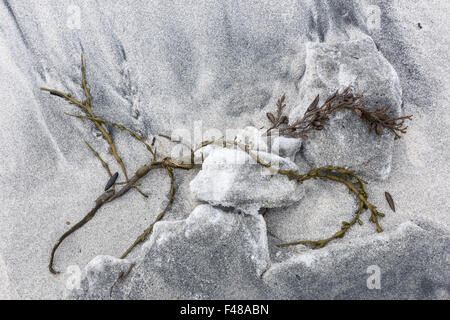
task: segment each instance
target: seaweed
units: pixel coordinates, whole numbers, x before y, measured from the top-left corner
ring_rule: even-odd
[[[121,124],[104,119],[95,114],[92,103],[90,89],[87,85],[83,55],[81,55],[81,86],[84,96],[82,101],[75,99],[72,94],[52,89],[45,88],[41,89],[78,107],[82,114],[65,114],[83,120],[88,120],[99,130],[100,134],[107,143],[115,160],[120,167],[125,178],[124,182],[115,182],[119,173],[112,174],[109,165],[89,143],[84,141],[88,148],[99,161],[107,173],[109,178],[105,192],[98,196],[92,209],[79,222],[74,225],[57,240],[51,251],[49,265],[49,271],[54,274],[60,273],[54,269],[54,259],[57,249],[66,238],[89,222],[103,206],[121,197],[133,188],[144,196],[149,197],[139,189],[141,179],[145,177],[150,171],[162,169],[166,172],[170,181],[169,199],[164,208],[151,223],[124,252],[120,258],[125,258],[136,246],[145,241],[152,232],[156,222],[162,220],[174,201],[176,191],[175,186],[174,170],[188,170],[201,168],[202,164],[195,163],[194,158],[195,152],[208,145],[215,144],[224,148],[238,147],[248,154],[262,167],[275,169],[276,173],[301,183],[311,179],[320,179],[326,181],[332,181],[344,184],[360,203],[354,217],[350,222],[344,221],[339,231],[327,238],[313,241],[307,240],[290,243],[280,244],[280,247],[291,246],[300,244],[309,245],[313,248],[321,248],[334,239],[342,238],[349,229],[356,223],[363,225],[360,216],[366,208],[370,213],[369,221],[374,224],[378,232],[383,232],[378,219],[384,216],[374,205],[367,200],[368,196],[364,187],[366,183],[351,170],[329,166],[314,168],[304,174],[289,170],[282,170],[262,161],[257,154],[253,153],[248,145],[239,143],[235,140],[227,141],[224,137],[214,140],[204,141],[194,148],[189,147],[191,155],[189,161],[185,162],[184,159],[176,159],[157,153],[155,143],[157,135],[153,136],[151,144],[147,143],[141,135]],[[411,116],[407,116],[394,118],[387,115],[387,107],[377,109],[373,111],[365,108],[360,95],[353,95],[349,87],[341,92],[337,91],[327,99],[325,103],[319,107],[319,96],[311,103],[302,119],[289,124],[288,116],[283,114],[286,107],[284,94],[277,102],[277,114],[267,113],[267,116],[272,125],[266,132],[269,136],[272,130],[278,129],[282,135],[300,138],[307,138],[307,134],[313,130],[322,130],[332,113],[346,109],[350,109],[369,125],[369,134],[373,129],[379,135],[383,133],[383,127],[393,132],[396,139],[400,138],[400,134],[406,133],[405,120],[411,120]],[[107,124],[129,134],[143,145],[149,152],[151,156],[149,162],[142,165],[130,178],[113,139],[106,129]],[[183,143],[164,135],[158,135],[176,143]],[[117,281],[121,280],[125,275],[121,275]],[[111,294],[114,287],[115,283],[111,288]]]
[[[395,140],[401,138],[401,134],[405,134],[408,127],[404,126],[405,120],[412,120],[412,115],[397,117],[392,117],[387,114],[389,107],[382,107],[371,110],[365,107],[366,102],[361,100],[364,95],[356,95],[352,93],[351,87],[347,87],[341,92],[337,91],[326,99],[325,103],[319,107],[319,95],[317,95],[306,111],[302,118],[289,124],[288,117],[282,114],[287,104],[284,103],[285,95],[282,96],[277,102],[276,118],[272,113],[267,113],[267,117],[273,125],[267,131],[268,135],[273,129],[278,129],[280,135],[306,139],[308,138],[308,133],[314,130],[321,131],[329,120],[331,115],[342,110],[351,110],[364,121],[368,123],[368,133],[370,134],[372,130],[378,135],[383,134],[383,128],[390,130],[394,135]]]

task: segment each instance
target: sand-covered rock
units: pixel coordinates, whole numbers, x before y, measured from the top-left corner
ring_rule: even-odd
[[[248,154],[240,149],[221,148],[216,150],[206,158],[199,173],[190,183],[191,191],[195,199],[222,206],[240,208],[253,213],[260,208],[269,208],[287,206],[301,199],[304,193],[303,186],[294,180],[290,180],[285,176],[276,174],[275,168],[297,171],[297,166],[289,160],[276,155],[262,152],[256,153],[262,162],[271,164],[273,168],[268,169],[261,166]]]
[[[235,298],[323,299],[450,299],[450,259],[448,231],[426,221],[405,222],[392,231],[346,242],[344,246],[332,245],[319,250],[303,250],[278,263],[271,263],[269,258],[265,224],[261,216],[240,215],[235,212],[227,212],[203,204],[196,208],[186,220],[158,223],[151,238],[142,248],[142,258],[132,265],[132,261],[103,256],[97,257],[87,265],[78,288],[70,286],[66,298],[75,299],[223,299]],[[126,275],[117,280],[121,273]]]
[[[72,299],[87,299],[91,300],[98,299],[106,299],[111,297],[113,293],[116,295],[120,293],[123,294],[123,289],[119,284],[120,280],[131,272],[135,265],[135,263],[129,260],[116,258],[111,256],[100,255],[95,257],[94,259],[87,264],[84,270],[83,278],[77,277],[70,279],[66,282],[66,297]]]
[[[303,139],[281,136],[277,136],[275,137],[274,137],[271,144],[272,150],[278,154],[282,157],[288,158],[292,161],[296,160],[295,159],[295,155],[296,155],[298,151],[300,151],[302,144]]]
[[[67,297],[79,299],[205,299],[267,298],[265,286],[260,277],[270,264],[265,222],[262,216],[250,216],[231,211],[227,212],[207,205],[200,205],[184,220],[157,223],[150,239],[142,248],[142,256],[126,277],[111,288],[121,271],[128,271],[131,262],[110,257],[97,257],[87,265],[80,288],[69,290]]]
[[[331,245],[320,250],[308,250],[293,256],[285,261],[273,265],[264,275],[264,282],[288,299],[446,299],[450,299],[450,258],[448,229],[443,230],[435,225],[422,225],[409,221],[402,224],[395,230],[351,241],[344,245]]]
[[[364,94],[364,99],[367,103],[366,107],[373,110],[379,107],[390,107],[388,114],[398,117],[401,113],[402,92],[398,75],[392,66],[377,49],[375,43],[368,37],[361,40],[354,40],[335,43],[307,43],[306,48],[306,70],[300,84],[299,99],[300,103],[290,114],[290,122],[294,121],[302,116],[318,93],[322,104],[333,91],[352,85],[355,92]],[[333,115],[322,131],[313,131],[303,143],[303,153],[305,157],[315,167],[330,165],[352,168],[370,178],[386,179],[390,173],[394,142],[391,131],[385,130],[383,135],[378,135],[373,131],[368,135],[368,125],[348,109]]]

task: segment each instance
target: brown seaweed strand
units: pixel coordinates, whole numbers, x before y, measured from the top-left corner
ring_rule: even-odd
[[[139,235],[132,245],[124,252],[120,258],[123,259],[140,243],[145,241],[147,237],[153,230],[154,225],[163,218],[169,208],[173,202],[175,193],[173,171],[171,167],[164,165],[170,179],[170,183],[169,200],[165,207],[164,208],[158,215],[152,224],[146,229],[144,231],[141,235]]]

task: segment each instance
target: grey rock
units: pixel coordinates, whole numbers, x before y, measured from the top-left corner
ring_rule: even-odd
[[[235,138],[237,142],[249,146],[250,150],[268,152],[268,148],[267,144],[268,140],[267,136],[264,136],[264,130],[259,130],[254,127],[248,126],[243,129],[239,130],[238,131]],[[232,141],[235,137],[229,137],[227,134],[227,139]]]
[[[289,158],[291,161],[295,161],[295,156],[300,149],[302,145],[302,139],[288,137],[282,136],[277,136],[273,138],[271,147],[271,151],[276,153],[280,156],[285,158]]]
[[[224,148],[215,150],[206,158],[200,171],[190,184],[192,194],[198,200],[221,206],[240,208],[248,212],[257,210],[262,207],[269,208],[286,206],[298,201],[303,197],[304,191],[303,187],[294,180],[290,181],[287,177],[276,174],[271,168],[267,169],[255,162],[248,154],[241,150]],[[257,154],[264,163],[270,163],[274,168],[278,167],[287,170],[297,170],[297,166],[289,160],[276,155],[263,152],[258,152]]]
[[[123,287],[119,285],[121,274],[124,275],[133,267],[133,262],[126,259],[120,259],[110,256],[100,255],[102,256],[97,256],[86,265],[81,281],[78,284],[76,278],[74,278],[72,283],[69,279],[66,283],[66,290],[65,294],[67,299],[86,299],[90,300],[97,299],[107,299],[114,296],[123,294]]]
[[[127,276],[120,281],[116,281],[121,272],[127,272],[132,261],[103,256],[95,258],[86,268],[80,288],[69,290],[65,298],[74,299],[268,299],[274,298],[283,299],[450,299],[450,240],[448,228],[437,225],[431,221],[420,219],[403,223],[391,231],[355,239],[316,250],[307,249],[293,250],[288,248],[276,249],[282,251],[291,250],[282,262],[270,263],[265,223],[262,216],[241,215],[236,212],[228,212],[206,205],[199,205],[186,220],[157,223],[152,237],[142,247],[142,254]]]
[[[112,298],[117,299],[202,299],[213,298],[217,299],[244,298],[268,298],[267,286],[261,281],[261,276],[270,264],[265,222],[261,215],[253,216],[224,211],[207,205],[201,205],[196,207],[187,219],[183,220],[157,223],[149,240],[143,245],[141,257],[129,274],[114,286]],[[87,267],[82,280],[81,288],[77,290],[71,289],[66,297],[74,299],[109,299],[110,288],[120,273],[129,268],[131,262],[110,257],[96,257]]]
[[[235,142],[247,146],[249,150],[256,152],[269,152],[268,142],[270,141],[268,136],[264,135],[265,131],[251,126],[248,126],[242,129],[230,129],[226,130],[225,134],[217,136],[217,132],[213,130],[211,135],[203,133],[201,141],[197,141],[196,146],[200,145],[201,142],[208,141],[214,141],[214,142],[196,150],[194,153],[196,163],[201,163],[211,154],[215,151],[223,148],[224,139],[228,144]],[[190,156],[190,150],[187,150],[187,156]]]
[[[450,239],[448,230],[443,230],[435,224],[419,223],[409,221],[400,225],[396,230],[349,241],[344,245],[330,245],[320,250],[309,250],[293,256],[287,260],[273,265],[264,275],[263,280],[277,292],[283,293],[283,298],[290,299],[450,299]],[[379,273],[379,282],[375,279]]]
[[[291,121],[300,118],[318,93],[323,103],[327,96],[337,89],[352,85],[356,93],[363,93],[369,109],[380,107],[390,106],[389,115],[398,117],[401,113],[402,91],[396,71],[377,49],[372,39],[366,38],[361,40],[344,41],[335,44],[323,43],[308,43],[306,49],[306,70],[300,85],[299,99],[300,103],[290,114]],[[331,165],[352,168],[370,178],[386,179],[390,173],[393,149],[393,134],[386,129],[380,137],[374,133],[368,134],[368,126],[349,110],[337,113],[325,126],[324,130],[312,132],[304,143],[303,153],[307,161],[314,166],[320,166]]]

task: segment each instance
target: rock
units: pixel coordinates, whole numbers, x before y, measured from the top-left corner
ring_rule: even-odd
[[[290,181],[287,177],[277,174],[273,174],[258,164],[244,151],[235,149],[222,148],[214,150],[206,159],[200,171],[190,184],[192,194],[198,200],[207,202],[213,205],[240,208],[247,212],[256,212],[260,207],[269,208],[286,206],[298,201],[303,197],[304,191],[303,186],[294,181]],[[291,161],[272,154],[260,152],[258,154],[262,161],[287,170],[297,170],[297,166]]]
[[[97,299],[107,299],[112,297],[113,292],[116,296],[118,294],[123,294],[122,287],[118,284],[120,280],[117,280],[121,274],[126,274],[130,268],[133,268],[133,262],[126,259],[120,259],[110,256],[100,255],[102,256],[97,256],[86,265],[82,279],[77,279],[76,274],[74,274],[73,281],[67,280],[66,285],[66,297],[70,299],[86,299],[90,300]]]
[[[276,292],[282,293],[282,297],[288,299],[449,299],[450,295],[450,258],[448,229],[444,232],[435,225],[420,225],[409,221],[402,224],[395,230],[391,232],[385,232],[348,242],[344,245],[330,245],[320,250],[308,250],[300,254],[295,255],[286,261],[275,264],[264,274],[263,280]],[[378,283],[376,276],[380,275]]]
[[[88,264],[78,289],[70,288],[66,297],[72,299],[264,299],[272,298],[285,299],[448,299],[450,295],[450,271],[449,230],[430,221],[420,220],[404,222],[392,231],[351,240],[338,245],[331,244],[322,249],[314,250],[308,249],[295,254],[278,263],[270,263],[265,224],[263,217],[239,214],[235,211],[229,212],[206,205],[199,205],[186,220],[158,222],[155,226],[154,232],[142,248],[141,255],[127,276],[116,282],[121,272],[125,273],[130,269],[131,261],[104,256],[97,257]]]
[[[268,152],[267,140],[267,136],[263,136],[264,131],[262,131],[254,127],[248,126],[243,129],[239,130],[236,136],[236,141],[242,144],[248,145],[251,150],[257,151],[261,151]],[[234,137],[226,137],[232,141]]]
[[[271,147],[271,151],[276,153],[280,156],[285,158],[289,158],[292,162],[293,160],[294,162],[295,156],[300,149],[302,144],[302,139],[287,137],[281,136],[277,136],[273,138]]]
[[[206,146],[199,149],[195,152],[195,159],[196,163],[200,163],[210,155],[215,150],[223,148],[223,139],[218,138],[224,138],[226,141],[231,142],[235,141],[241,144],[248,146],[250,150],[268,152],[268,140],[267,136],[263,136],[264,131],[262,131],[252,126],[248,126],[243,129],[232,129],[226,130],[225,135],[222,137],[213,137],[206,134],[202,136],[201,141],[197,141],[196,144],[197,145],[204,141],[209,141],[218,140],[213,144],[209,144]]]
[[[262,216],[252,216],[229,212],[206,205],[201,205],[196,207],[186,220],[157,222],[150,239],[142,246],[142,256],[128,275],[114,286],[112,299],[210,299],[269,298],[267,288],[261,280],[261,275],[270,265],[265,223]],[[69,291],[68,298],[85,299],[109,299],[110,289],[120,272],[129,268],[130,262],[109,257],[96,257],[87,267],[82,280],[81,289]]]
[[[333,44],[317,43],[308,43],[306,51],[306,70],[300,85],[300,103],[290,114],[291,122],[302,117],[306,109],[318,93],[323,103],[331,92],[337,89],[352,85],[357,93],[363,93],[368,108],[372,108],[390,106],[389,114],[393,116],[399,116],[401,112],[402,92],[397,74],[391,65],[377,49],[373,41],[369,37],[361,40],[346,41]],[[346,110],[335,114],[325,126],[323,130],[312,132],[304,143],[303,153],[307,161],[315,167],[329,165],[352,168],[370,178],[386,179],[390,173],[393,148],[393,134],[385,129],[381,136],[374,133],[367,134],[368,126],[350,111]]]

